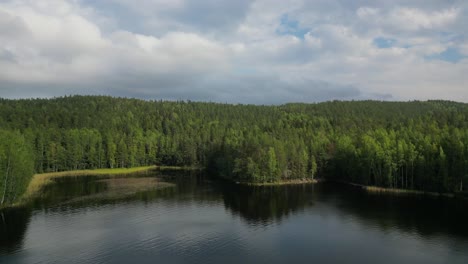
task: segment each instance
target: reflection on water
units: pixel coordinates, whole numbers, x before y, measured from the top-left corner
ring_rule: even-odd
[[[443,198],[415,196],[394,196],[386,194],[371,194],[345,186],[329,184],[251,187],[216,181],[194,172],[166,172],[156,175],[143,175],[140,179],[105,181],[89,177],[62,180],[46,189],[43,196],[32,202],[25,208],[0,211],[0,262],[10,263],[63,262],[152,263],[157,260],[163,263],[237,263],[241,262],[254,263],[314,262],[321,263],[468,263],[468,206],[466,201]],[[167,188],[133,189],[155,182],[153,177],[157,177],[157,182],[168,182]]]
[[[326,185],[322,187],[321,198],[324,201],[335,206],[344,214],[352,215],[369,225],[375,225],[384,230],[396,228],[403,232],[415,232],[422,236],[428,236],[446,235],[453,237],[468,238],[468,228],[465,224],[468,219],[468,201],[443,197],[431,197],[416,195],[395,195],[387,194],[369,193],[362,191],[357,191],[352,187]]]
[[[302,211],[307,207],[313,206],[314,185],[309,184],[303,185],[277,186],[254,186],[252,187],[240,185],[227,185],[222,188],[222,193],[225,207],[234,213],[239,215],[249,223],[254,225],[259,224],[268,225],[274,222],[281,222],[282,218],[287,217],[291,214]]]
[[[13,253],[21,248],[27,226],[30,220],[31,216],[31,211],[27,209],[21,208],[19,209],[7,209],[3,211],[0,211],[0,255],[3,253]]]

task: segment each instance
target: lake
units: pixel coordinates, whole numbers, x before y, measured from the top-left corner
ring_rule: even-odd
[[[47,187],[42,197],[33,201],[25,208],[4,210],[0,213],[0,263],[257,263],[468,263],[468,205],[465,201],[447,198],[416,196],[400,196],[385,194],[371,194],[348,186],[326,183],[283,186],[251,187],[237,185],[215,180],[195,172],[153,172],[139,177],[152,178],[156,177],[167,183],[164,187],[116,196],[111,195],[110,188],[121,185],[89,177],[62,179],[57,184]]]

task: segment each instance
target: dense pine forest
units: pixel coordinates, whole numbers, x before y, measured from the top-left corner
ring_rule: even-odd
[[[50,99],[0,100],[0,199],[2,205],[13,203],[20,197],[34,173],[100,168],[130,167],[148,165],[194,166],[205,168],[220,177],[237,181],[262,183],[304,179],[321,178],[376,186],[442,192],[465,191],[468,183],[468,104],[442,101],[415,102],[337,101],[312,104],[289,104],[277,106],[237,105],[215,103],[154,101],[98,96],[72,96]]]

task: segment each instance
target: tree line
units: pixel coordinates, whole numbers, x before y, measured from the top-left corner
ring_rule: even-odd
[[[317,177],[375,186],[445,192],[464,191],[468,180],[468,104],[443,101],[412,102],[338,101],[310,104],[288,104],[277,106],[240,105],[183,101],[151,101],[101,96],[69,96],[50,99],[0,100],[0,193],[3,203],[11,203],[20,196],[33,173],[100,168],[130,167],[148,165],[197,166],[206,168],[221,177],[244,182],[273,182],[297,179],[311,179]]]

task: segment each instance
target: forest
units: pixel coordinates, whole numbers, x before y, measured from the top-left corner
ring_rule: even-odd
[[[468,182],[468,104],[444,101],[381,102],[377,101],[334,101],[310,104],[296,103],[266,106],[183,101],[155,101],[103,96],[68,96],[49,99],[0,99],[0,206],[11,204],[20,198],[34,173],[87,169],[129,167],[152,165],[188,166],[205,168],[213,175],[235,181],[250,183],[263,183],[318,178],[380,187],[410,189],[437,192],[458,192],[466,190]]]

